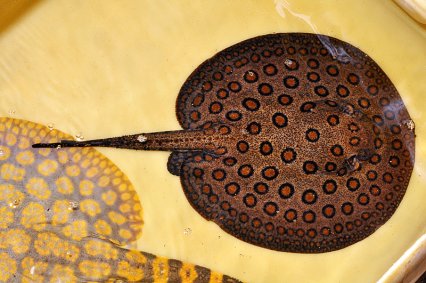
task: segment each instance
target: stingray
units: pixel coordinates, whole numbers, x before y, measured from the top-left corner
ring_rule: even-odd
[[[27,121],[9,118],[0,118],[0,282],[217,282],[236,283],[240,281],[200,266],[139,251],[126,249],[124,245],[133,242],[140,236],[143,224],[141,204],[132,184],[119,168],[93,148],[56,150],[48,149],[33,150],[30,145],[35,142],[51,142],[71,137],[59,131]]]
[[[333,251],[349,246],[369,236],[392,216],[405,194],[414,164],[414,125],[397,90],[385,73],[369,56],[353,45],[328,36],[302,33],[268,34],[246,40],[221,51],[201,64],[184,83],[177,98],[176,109],[177,118],[183,130],[141,134],[87,141],[63,141],[59,143],[34,145],[34,147],[82,147],[91,146],[172,151],[167,165],[170,173],[180,177],[183,190],[191,206],[206,219],[214,222],[230,234],[246,242],[273,250],[303,253],[317,253]]]

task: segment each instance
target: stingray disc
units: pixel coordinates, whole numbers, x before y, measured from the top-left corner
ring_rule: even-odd
[[[222,229],[243,241],[274,250],[293,252],[314,253],[333,251],[350,245],[370,235],[391,217],[405,193],[414,164],[414,125],[397,90],[381,68],[366,54],[354,46],[334,38],[312,34],[290,33],[266,35],[247,40],[225,49],[203,63],[192,73],[182,87],[177,100],[177,117],[184,129],[204,129],[221,134],[211,136],[214,152],[175,151],[169,161],[169,171],[180,175],[185,194],[192,206],[204,217],[217,223]]]

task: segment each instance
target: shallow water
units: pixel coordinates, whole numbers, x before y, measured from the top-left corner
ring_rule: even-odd
[[[140,152],[111,149],[101,149],[129,178],[138,192],[144,211],[144,226],[142,236],[138,242],[138,248],[153,253],[196,263],[250,282],[375,282],[407,248],[426,231],[425,183],[426,129],[422,122],[426,101],[421,97],[426,91],[425,77],[426,73],[426,32],[392,2],[334,1],[301,1],[126,1],[117,2],[75,1],[41,1],[25,10],[0,28],[0,116],[10,116],[38,122],[87,139],[143,132],[179,129],[174,110],[175,99],[182,83],[199,64],[224,48],[248,38],[272,32],[316,32],[333,36],[353,44],[371,56],[384,70],[396,86],[416,124],[416,164],[406,196],[392,218],[370,237],[345,249],[330,253],[314,255],[293,254],[271,251],[241,242],[225,233],[216,225],[203,219],[189,205],[181,189],[179,178],[169,174],[166,168],[168,152]]]

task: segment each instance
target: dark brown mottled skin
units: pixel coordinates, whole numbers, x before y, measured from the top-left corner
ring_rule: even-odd
[[[172,150],[168,165],[169,172],[179,176],[188,201],[203,217],[216,223],[225,231],[242,240],[266,248],[281,251],[307,253],[327,252],[343,248],[369,236],[390,218],[399,204],[407,188],[414,162],[414,125],[396,88],[378,65],[367,55],[354,46],[331,37],[299,33],[265,35],[247,40],[225,49],[203,63],[192,73],[182,87],[177,100],[176,112],[183,131],[143,134],[86,142],[64,142],[61,146],[107,146],[148,150]]]

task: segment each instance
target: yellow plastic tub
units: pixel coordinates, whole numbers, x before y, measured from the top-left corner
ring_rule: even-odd
[[[0,115],[25,119],[51,126],[80,138],[98,138],[133,133],[180,129],[175,114],[175,101],[182,83],[199,64],[219,51],[233,44],[258,35],[277,32],[313,32],[329,35],[351,43],[370,55],[390,77],[401,95],[416,126],[416,162],[408,191],[393,217],[375,233],[363,241],[341,250],[322,254],[299,254],[271,251],[238,240],[225,233],[214,223],[206,221],[192,209],[185,198],[178,178],[168,173],[166,166],[168,152],[141,152],[112,149],[99,149],[107,156],[128,176],[137,190],[143,206],[145,223],[142,236],[136,245],[139,249],[156,254],[196,263],[249,282],[375,282],[381,278],[386,282],[398,282],[398,268],[393,268],[387,276],[382,277],[412,244],[426,232],[426,126],[424,114],[426,107],[426,31],[391,1],[328,0],[200,1],[106,1],[66,0],[16,1],[2,0],[0,6]]]

